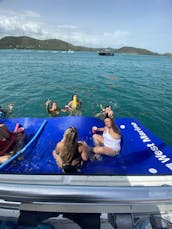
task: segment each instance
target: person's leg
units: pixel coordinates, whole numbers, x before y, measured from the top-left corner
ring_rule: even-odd
[[[95,146],[97,147],[93,147],[93,152],[96,154],[103,154],[109,156],[115,156],[119,154],[119,151],[116,151],[110,148],[101,146]]]
[[[93,137],[94,145],[97,146],[102,146],[104,142],[104,140],[102,136],[98,134],[94,134]]]
[[[0,157],[0,164],[1,164],[7,161],[12,155],[8,154],[5,155],[1,156]]]

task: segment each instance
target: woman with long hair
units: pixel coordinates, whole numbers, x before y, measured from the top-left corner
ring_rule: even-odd
[[[83,161],[87,161],[88,159],[88,150],[87,152],[88,146],[83,142],[79,142],[78,139],[78,133],[76,128],[74,127],[69,127],[65,132],[62,140],[58,143],[57,144],[53,152],[53,156],[55,159],[58,166],[62,168],[62,170],[66,173],[73,173],[78,171],[78,169],[80,169],[83,163]]]
[[[103,154],[109,156],[115,156],[119,154],[121,147],[121,136],[119,128],[117,126],[112,118],[107,117],[104,119],[105,127],[101,128],[96,128],[96,132],[99,131],[103,132],[103,135],[97,134],[98,133],[93,134],[93,138],[95,146],[95,147],[92,148],[92,150],[96,155]],[[95,132],[95,127],[94,130]]]

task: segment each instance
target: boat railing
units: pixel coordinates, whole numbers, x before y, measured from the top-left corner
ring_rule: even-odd
[[[101,182],[89,182],[89,176],[79,177],[84,181],[85,179],[85,184],[79,184],[79,182],[72,181],[73,176],[70,177],[70,175],[66,178],[67,175],[58,177],[50,175],[48,181],[48,176],[45,176],[45,180],[43,180],[44,176],[38,177],[34,175],[18,175],[18,183],[15,182],[15,175],[13,180],[11,175],[10,181],[8,175],[3,174],[7,179],[6,181],[0,178],[0,208],[4,207],[5,203],[10,206],[14,206],[21,210],[33,211],[70,212],[90,213],[107,212],[113,213],[118,212],[125,213],[153,211],[160,209],[169,210],[172,206],[172,193],[171,178],[169,175],[162,182],[163,176],[159,178],[161,182],[158,181],[158,177],[151,177],[143,178],[143,184],[137,185],[140,183],[133,185],[126,182],[122,184],[122,178],[121,181],[121,186],[119,181],[121,177],[111,177],[112,181],[110,185],[107,178],[107,185],[104,177],[104,184],[99,180],[101,176],[97,180]],[[137,177],[132,177],[133,182],[139,178]],[[117,183],[115,186],[115,179]],[[18,203],[18,206],[15,204]]]

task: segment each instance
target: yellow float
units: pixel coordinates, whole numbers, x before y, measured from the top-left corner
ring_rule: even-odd
[[[76,109],[77,107],[77,96],[75,94],[73,97],[73,108]]]

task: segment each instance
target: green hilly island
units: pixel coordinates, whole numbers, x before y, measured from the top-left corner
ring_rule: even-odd
[[[96,52],[103,51],[110,51],[111,53],[122,54],[122,53],[126,54],[130,54],[151,55],[159,55],[172,56],[172,54],[170,53],[160,54],[144,49],[132,47],[123,47],[118,49],[106,48],[93,48],[81,46],[76,46],[70,43],[57,39],[53,39],[41,40],[25,36],[18,36],[20,37],[12,36],[7,36],[0,39],[0,49],[25,49],[46,50],[66,51],[70,50],[77,51],[98,51]]]

